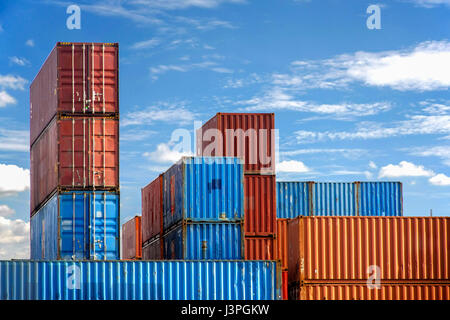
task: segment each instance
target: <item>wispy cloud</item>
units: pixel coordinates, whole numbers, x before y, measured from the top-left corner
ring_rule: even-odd
[[[15,56],[11,57],[9,57],[10,62],[13,64],[15,64],[21,66],[25,66],[30,64],[30,63],[27,59]]]
[[[35,46],[35,43],[33,39],[28,39],[25,43],[26,46],[33,47]]]
[[[28,81],[22,77],[8,74],[9,75],[0,75],[0,88],[7,89],[20,90],[24,90],[26,85]]]
[[[191,122],[195,119],[196,115],[185,107],[183,102],[179,103],[173,104],[163,102],[143,109],[138,111],[133,111],[126,114],[122,122],[122,126],[137,125],[144,125],[152,124],[156,122],[173,122],[182,124]]]
[[[5,91],[0,91],[0,108],[4,107],[8,105],[15,105],[17,102],[15,98],[11,96]]]
[[[433,8],[440,5],[445,5],[450,6],[450,0],[405,0],[412,3],[420,7],[429,8]]]
[[[29,152],[29,132],[24,130],[15,130],[0,128],[0,150],[7,151]]]
[[[413,155],[417,156],[428,157],[437,157],[442,159],[444,164],[448,166],[450,166],[450,146],[429,146],[431,147],[412,148],[404,149],[404,151],[408,152]]]
[[[152,39],[146,40],[134,43],[131,47],[132,49],[137,50],[142,49],[151,48],[155,47],[161,43],[161,40],[154,38]]]
[[[3,217],[7,217],[11,216],[15,214],[15,210],[6,205],[0,205],[0,216]]]
[[[175,144],[171,142],[167,143],[162,143],[158,145],[156,150],[152,152],[147,152],[143,155],[151,160],[160,163],[174,163],[179,160],[184,156],[193,156],[193,153],[190,151],[183,150],[179,148],[179,145],[175,145]]]
[[[160,65],[150,68],[150,72],[153,80],[157,80],[160,75],[166,73],[170,71],[181,72],[186,72],[198,69],[203,69],[212,71],[218,73],[232,73],[233,70],[226,68],[220,66],[217,62],[213,61],[202,61],[202,62],[174,65],[175,64],[167,65]]]

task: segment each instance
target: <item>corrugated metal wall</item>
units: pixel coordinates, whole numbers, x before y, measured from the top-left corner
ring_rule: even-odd
[[[403,206],[402,199],[402,184],[398,182],[359,182],[359,215],[364,216],[402,216],[403,214],[402,210]]]
[[[315,216],[354,216],[358,215],[356,203],[356,187],[354,183],[328,182],[316,182],[312,184],[312,215]]]
[[[273,300],[281,298],[281,274],[275,261],[146,261],[64,262],[60,261],[44,262],[20,261],[0,261],[0,300]]]
[[[277,182],[277,218],[293,218],[300,215],[310,215],[311,210],[310,207],[310,191],[308,182]]]

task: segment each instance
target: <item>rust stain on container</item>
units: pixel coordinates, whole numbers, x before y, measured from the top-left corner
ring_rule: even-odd
[[[197,132],[197,156],[231,156],[244,158],[245,162],[244,173],[251,174],[275,174],[275,143],[274,122],[274,113],[218,113],[203,125]]]
[[[448,252],[450,218],[446,217],[299,217],[289,222],[288,236],[289,242],[288,258],[289,276],[289,283],[322,280],[326,281],[343,280],[354,280],[365,281],[374,271],[369,269],[370,266],[379,266],[377,274],[381,281],[400,280],[448,280],[450,275],[450,256]]]
[[[122,259],[142,259],[142,244],[141,221],[141,216],[135,216],[134,218],[128,221],[122,225]]]
[[[245,236],[244,244],[245,250],[245,260],[272,260],[276,259],[275,243],[275,239],[272,237],[249,237]]]
[[[163,221],[162,217],[163,213],[163,175],[161,174],[154,180],[149,184],[141,190],[142,202],[142,235],[143,243],[145,243],[156,236],[163,234]]]
[[[288,268],[288,224],[290,219],[277,219],[277,234],[276,241],[277,259],[281,261],[281,265],[283,270],[287,270]]]
[[[248,236],[272,236],[276,235],[276,194],[275,175],[244,175],[244,182],[245,208],[245,234]]]

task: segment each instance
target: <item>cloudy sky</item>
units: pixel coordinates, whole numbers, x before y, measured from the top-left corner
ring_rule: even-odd
[[[173,163],[183,152],[170,137],[176,129],[188,129],[192,134],[196,121],[205,121],[218,112],[275,112],[276,126],[279,131],[278,179],[332,181],[393,180],[403,182],[405,215],[428,215],[431,208],[434,215],[450,215],[450,0],[395,0],[382,2],[322,0],[137,0],[60,1],[2,0],[0,7],[0,259],[29,257],[29,85],[57,41],[118,42],[120,49],[120,107],[121,117],[120,166],[122,222],[140,212],[140,189]],[[81,7],[81,29],[69,30],[66,25],[68,6],[74,3]],[[380,7],[381,29],[369,29],[367,7],[375,3]],[[194,152],[193,133],[191,147]]]

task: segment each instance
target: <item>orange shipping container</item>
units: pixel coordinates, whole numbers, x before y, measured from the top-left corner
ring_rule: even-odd
[[[283,270],[287,270],[288,268],[288,223],[290,219],[277,219],[277,230],[276,243],[277,259],[281,261],[281,265]]]
[[[363,281],[376,274],[381,281],[398,280],[448,280],[450,275],[449,268],[449,228],[450,218],[444,217],[299,217],[289,222],[288,238],[289,242],[288,258],[289,276],[289,283],[299,282],[304,283],[320,280],[332,281],[337,280],[353,280]]]
[[[310,284],[299,287],[291,286],[289,289],[289,299],[292,300],[450,300],[450,284],[435,284],[409,283],[407,284],[381,284],[380,289],[372,289],[364,284]]]
[[[142,246],[141,223],[141,216],[135,216],[134,218],[128,221],[122,225],[122,259],[142,259]]]
[[[275,241],[274,237],[249,237],[245,236],[245,260],[276,260]]]

